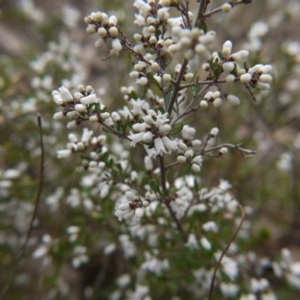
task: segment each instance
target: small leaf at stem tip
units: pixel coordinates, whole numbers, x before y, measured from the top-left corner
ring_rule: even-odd
[[[221,60],[225,59],[224,58],[221,52],[219,50],[218,55],[220,59]]]
[[[203,30],[206,35],[207,31],[207,25],[205,21],[203,20],[198,20],[196,26],[197,28],[198,26],[198,28]]]

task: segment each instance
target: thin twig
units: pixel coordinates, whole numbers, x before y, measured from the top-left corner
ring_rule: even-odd
[[[37,194],[36,196],[34,209],[27,234],[26,239],[21,252],[20,254],[20,258],[24,255],[31,233],[33,229],[33,225],[35,218],[36,220],[37,212],[43,188],[44,180],[44,152],[43,135],[42,128],[41,115],[39,112],[37,115],[38,126],[39,128],[40,143],[41,153],[40,163],[39,178],[39,182]]]
[[[40,163],[39,178],[38,189],[35,200],[35,204],[34,209],[29,226],[29,228],[27,232],[26,238],[20,253],[17,257],[15,261],[13,269],[6,284],[2,290],[1,291],[0,295],[0,299],[5,299],[5,297],[11,285],[19,267],[19,262],[25,254],[29,238],[30,238],[33,229],[33,225],[35,218],[36,220],[37,212],[43,188],[44,180],[44,151],[43,136],[42,127],[41,116],[38,112],[37,117],[37,118],[39,130],[40,141],[41,155]]]
[[[197,25],[199,20],[204,19],[204,15],[207,5],[207,0],[201,0],[200,3],[198,12],[197,17],[194,24],[196,24],[193,26],[196,26]]]
[[[245,217],[245,213],[243,207],[239,204],[238,204],[241,214],[241,220],[238,227],[235,232],[230,241],[222,253],[220,257],[214,270],[211,283],[210,288],[208,299],[208,300],[212,300],[214,285],[217,271],[221,264],[221,262],[223,258],[227,252],[230,246],[236,238],[238,233],[240,230],[243,223]]]
[[[161,180],[162,188],[163,192],[166,192],[167,191],[166,184],[165,172],[165,168],[163,156],[159,155],[160,170],[161,176]]]
[[[219,12],[222,11],[222,5],[218,7],[210,10],[204,14],[203,13],[203,18],[205,18],[209,17],[214,14]],[[232,8],[238,5],[243,4],[248,4],[252,2],[252,0],[245,0],[240,2],[234,3],[230,2],[230,4],[232,7]]]
[[[175,83],[174,84],[174,88],[170,101],[168,108],[168,112],[170,116],[171,115],[173,107],[178,95],[178,93],[180,89],[180,83],[184,75],[188,61],[187,59],[184,59],[179,73]]]
[[[210,152],[223,148],[223,147],[234,148],[245,154],[249,155],[253,155],[257,153],[253,150],[247,149],[241,147],[242,144],[237,144],[237,145],[226,143],[223,144],[219,145],[205,150],[205,148],[200,151],[197,155],[203,155]]]
[[[202,81],[196,82],[188,84],[182,85],[180,86],[180,90],[191,87],[196,87],[196,86],[209,84],[210,85],[215,84],[215,85],[224,83],[228,83],[227,82],[226,80],[204,80]],[[239,78],[237,78],[233,81],[236,82],[240,81],[239,80]]]
[[[172,121],[170,125],[172,126],[176,124],[180,119],[189,114],[192,112],[196,111],[199,107],[200,106],[194,107],[192,107],[197,99],[198,98],[203,94],[205,90],[207,90],[210,86],[211,85],[206,85],[193,97],[193,99],[186,108],[184,112],[181,114],[177,116],[177,118]]]
[[[170,213],[170,214],[176,225],[178,230],[182,233],[184,241],[186,241],[186,237],[185,233],[181,224],[176,216],[176,215],[169,203],[168,200],[164,202],[166,206]],[[165,173],[165,168],[163,156],[160,156],[159,154],[160,171],[161,175],[161,180],[162,188],[164,193],[167,191]]]
[[[221,148],[225,147],[229,148],[233,148],[239,151],[245,155],[253,155],[257,153],[253,150],[247,149],[241,147],[242,143],[236,145],[227,143],[221,144],[210,148],[205,150],[205,148],[207,145],[207,143],[206,143],[204,148],[199,151],[196,155],[205,155],[210,152],[221,149]],[[165,166],[165,170],[166,170],[177,165],[181,164],[180,162],[176,161],[175,162],[168,164],[170,165]],[[207,156],[209,156],[208,154]]]

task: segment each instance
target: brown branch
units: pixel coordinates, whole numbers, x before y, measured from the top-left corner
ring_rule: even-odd
[[[237,235],[240,230],[242,225],[245,218],[245,213],[243,207],[239,204],[238,204],[241,214],[241,220],[239,225],[231,239],[219,258],[216,266],[214,270],[211,283],[210,288],[208,299],[208,300],[212,300],[214,285],[217,271],[219,268],[221,264],[223,257],[224,257],[233,241],[236,239]]]
[[[204,19],[204,15],[207,5],[208,0],[200,0],[200,3],[198,11],[197,17],[194,24],[196,25],[194,25],[195,27],[198,23],[198,21]]]
[[[164,202],[166,206],[169,211],[171,216],[175,223],[179,232],[181,232],[183,236],[183,239],[186,243],[186,236],[182,226],[171,206],[167,199],[166,201],[164,201]],[[161,179],[162,189],[165,194],[167,191],[166,183],[165,172],[166,168],[165,168],[163,156],[160,156],[159,154],[159,159],[161,175]]]
[[[209,17],[214,14],[219,12],[222,11],[222,5],[218,7],[210,10],[207,12],[203,14],[203,18],[205,18]],[[248,4],[252,2],[252,0],[243,0],[243,1],[235,3],[229,2],[228,2],[231,6],[232,8],[238,6],[236,5],[244,4]]]
[[[168,108],[168,112],[170,116],[171,115],[173,107],[177,98],[179,90],[180,90],[180,83],[184,75],[186,68],[186,67],[188,64],[188,60],[186,59],[184,59],[178,76],[174,84],[174,88],[170,101]]]
[[[5,297],[8,291],[12,284],[14,278],[20,266],[18,264],[24,255],[27,247],[28,241],[32,233],[34,220],[36,219],[38,207],[40,201],[43,188],[44,180],[44,151],[43,136],[42,127],[41,116],[38,112],[37,117],[37,118],[39,130],[40,141],[41,155],[40,163],[39,178],[38,189],[35,200],[35,204],[34,209],[29,226],[24,244],[19,255],[15,260],[13,269],[6,284],[2,290],[1,291],[0,295],[0,299],[5,299]]]
[[[43,188],[44,180],[44,152],[43,135],[42,128],[41,115],[39,112],[37,115],[37,119],[38,123],[40,140],[41,156],[40,163],[39,178],[39,182],[38,189],[35,201],[35,205],[34,209],[27,234],[26,239],[21,252],[20,255],[20,259],[24,254],[33,228],[33,224],[35,219],[37,215],[37,212]]]

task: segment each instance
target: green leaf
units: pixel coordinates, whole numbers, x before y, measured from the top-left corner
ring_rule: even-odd
[[[100,104],[98,103],[91,103],[93,104],[89,104],[88,107],[89,110],[92,110],[94,106],[94,108],[97,114],[100,114],[101,110],[100,109]]]
[[[137,181],[137,185],[140,186],[141,186],[145,173],[146,172],[141,172],[138,174]]]
[[[153,141],[148,145],[148,149],[153,149],[154,147],[154,141]]]
[[[135,100],[139,99],[138,98],[138,96],[135,91],[133,91],[130,93],[130,97]]]
[[[218,52],[218,57],[219,55],[220,60],[223,60],[224,58],[221,52]]]
[[[165,111],[163,107],[161,106],[160,106],[156,109],[159,111],[163,114],[165,113]]]
[[[176,124],[175,125],[171,130],[169,133],[172,137],[172,135],[176,135],[178,134],[182,131],[184,124],[183,122],[180,122]]]
[[[207,28],[208,30],[206,22],[202,19],[203,20],[198,20],[198,23],[197,21],[196,27],[198,27],[198,28],[203,30],[205,34],[206,32],[207,34]]]
[[[146,76],[148,80],[149,83],[154,85],[155,86],[159,89],[161,88],[159,84],[154,77],[153,74],[149,73],[147,73]]]

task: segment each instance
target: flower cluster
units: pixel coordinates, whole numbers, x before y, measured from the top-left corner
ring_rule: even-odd
[[[100,37],[95,43],[95,47],[100,48],[104,46],[107,40],[107,39],[111,39],[111,43],[112,49],[110,52],[110,56],[113,57],[118,56],[123,48],[119,38],[118,39],[119,31],[117,26],[118,20],[116,16],[109,16],[105,13],[101,12],[94,12],[89,15],[84,20],[87,25],[86,32],[90,34],[98,33]]]
[[[46,213],[65,215],[68,224],[58,224],[54,239],[49,234],[28,242],[34,247],[33,258],[42,258],[45,263],[64,261],[75,269],[83,267],[87,270],[100,262],[104,277],[108,274],[113,278],[107,286],[101,285],[100,298],[118,299],[179,298],[185,297],[199,299],[206,298],[210,288],[215,286],[219,297],[239,299],[275,299],[270,283],[264,276],[264,264],[250,253],[242,253],[251,235],[250,222],[244,220],[252,210],[240,205],[230,190],[231,186],[225,179],[211,188],[207,187],[217,179],[210,160],[222,157],[225,165],[228,151],[232,149],[247,157],[256,152],[225,141],[224,134],[231,129],[231,119],[225,126],[231,106],[216,109],[227,103],[236,106],[243,102],[241,93],[229,90],[233,85],[243,88],[255,102],[257,89],[263,95],[270,90],[272,66],[259,63],[258,55],[254,60],[251,54],[262,48],[262,39],[269,30],[267,23],[258,23],[250,29],[248,48],[233,53],[233,43],[228,39],[219,50],[215,48],[218,31],[208,29],[207,18],[218,12],[229,13],[236,5],[251,2],[247,0],[225,2],[219,7],[210,9],[213,1],[199,1],[199,12],[190,12],[189,1],[173,0],[134,0],[133,5],[136,10],[134,21],[141,28],[128,38],[120,23],[120,11],[116,10],[110,13],[94,12],[84,18],[87,27],[86,33],[98,35],[95,47],[100,49],[111,42],[110,57],[118,57],[123,50],[131,55],[130,67],[113,104],[108,106],[96,88],[81,84],[86,78],[85,70],[75,63],[81,48],[62,35],[58,44],[51,42],[47,51],[39,59],[31,62],[31,68],[37,73],[30,83],[37,92],[36,99],[27,101],[27,111],[35,111],[38,96],[49,106],[50,92],[56,84],[61,87],[51,92],[53,101],[62,110],[55,113],[51,124],[56,131],[62,133],[60,119],[70,119],[66,126],[70,130],[65,148],[58,144],[59,140],[45,135],[47,146],[52,142],[57,154],[52,160],[65,159],[75,165],[75,156],[79,157],[73,178],[64,174],[67,182],[58,182],[40,202],[47,205]],[[285,249],[277,261],[268,261],[268,267],[272,266],[273,274],[299,289],[299,263],[293,261]],[[9,197],[14,178],[22,179],[20,167],[0,173],[0,196]],[[64,73],[72,72],[70,80],[63,79],[45,73],[52,62]],[[296,155],[291,151],[277,165],[290,172]],[[21,221],[15,221],[15,227],[20,232],[24,231],[25,213],[19,213]],[[298,61],[297,50],[299,45],[289,45],[290,59]],[[78,15],[74,10],[74,23],[67,10],[69,30],[75,26]],[[37,144],[30,141],[25,145],[32,148],[33,158],[39,154]],[[93,285],[85,290],[86,297],[92,297]],[[80,135],[75,132],[84,121],[86,126]],[[243,127],[236,135],[237,139],[246,135]],[[39,218],[33,224],[37,227],[47,219]],[[53,179],[57,173],[54,169],[45,180]],[[9,211],[9,205],[2,205],[0,211]],[[179,281],[175,287],[168,278]],[[230,161],[235,162],[235,157],[228,154]],[[155,287],[164,280],[158,292]],[[33,208],[31,204],[26,211],[31,213]],[[10,247],[19,244],[10,240]],[[265,140],[258,133],[257,140]]]
[[[170,132],[172,128],[169,124],[169,120],[167,117],[167,113],[162,114],[159,110],[157,114],[155,111],[149,110],[147,115],[143,117],[144,123],[135,123],[132,128],[139,133],[132,133],[128,136],[131,141],[131,145],[133,146],[142,141],[145,145],[144,147],[148,154],[148,156],[155,158],[158,155],[162,156],[165,153],[170,153],[177,149],[177,142],[171,139],[167,136]]]

